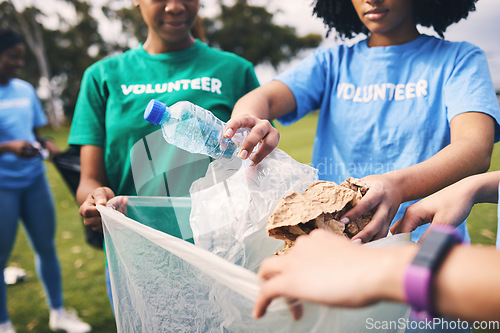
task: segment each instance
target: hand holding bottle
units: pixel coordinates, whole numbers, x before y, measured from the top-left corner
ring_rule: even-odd
[[[280,137],[279,131],[267,120],[248,115],[234,117],[227,123],[224,135],[227,138],[233,138],[238,129],[243,128],[251,129],[246,137],[245,141],[241,144],[239,156],[242,159],[250,158],[254,164],[258,164],[269,154],[276,148]]]
[[[231,159],[237,156],[239,152],[238,146],[244,141],[249,129],[241,128],[231,134],[230,138],[223,135],[225,123],[217,118],[209,111],[186,101],[182,101],[168,107],[163,103],[152,99],[146,108],[144,115],[144,119],[155,125],[161,125],[163,136],[167,142],[187,151],[193,153],[197,153],[207,155],[215,159],[224,158]]]

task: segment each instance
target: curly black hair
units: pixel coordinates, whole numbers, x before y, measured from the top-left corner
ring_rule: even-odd
[[[479,0],[415,0],[415,8],[414,15],[416,24],[427,27],[433,28],[439,36],[443,37],[447,27],[467,17],[470,12],[476,9],[475,3]],[[360,33],[368,35],[369,31],[361,22],[352,4],[352,0],[315,0],[313,12],[317,17],[322,19],[325,24],[328,28],[327,36],[334,28],[342,39],[351,38]]]

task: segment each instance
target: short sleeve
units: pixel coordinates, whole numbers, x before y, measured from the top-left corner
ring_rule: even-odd
[[[78,97],[72,122],[68,142],[71,145],[94,145],[104,147],[105,137],[105,120],[106,98],[106,87],[104,82],[101,78],[100,73],[94,70],[90,67],[84,74],[82,81],[81,88]]]
[[[247,92],[249,92],[259,87],[260,85],[253,66],[250,64],[247,69],[246,72],[246,76],[245,74],[246,79],[245,81],[247,86],[246,88]]]
[[[34,88],[32,86],[32,103],[34,114],[34,119],[33,126],[34,128],[38,128],[46,125],[47,123],[47,118],[44,112],[43,108]]]
[[[500,110],[489,70],[486,56],[482,50],[468,43],[462,43],[462,48],[458,53],[454,67],[446,81],[444,87],[445,102],[447,109],[447,115],[449,122],[454,117],[459,114],[472,111],[486,113],[495,119],[495,141],[500,140]]]
[[[325,92],[326,82],[326,69],[324,53],[321,48],[300,62],[295,66],[278,75],[275,79],[287,85],[294,95],[297,107],[296,110],[282,117],[278,118],[279,122],[285,125],[289,125],[304,117],[306,114],[319,108]]]

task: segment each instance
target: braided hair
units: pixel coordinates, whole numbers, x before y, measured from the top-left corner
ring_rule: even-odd
[[[462,19],[467,18],[468,14],[476,9],[475,4],[478,0],[414,0],[415,4],[414,13],[415,23],[423,26],[433,28],[439,36],[443,38],[447,27],[454,23],[458,22]],[[359,18],[352,4],[351,0],[315,0],[313,12],[317,17],[322,19],[328,29],[327,36],[333,29],[337,31],[341,39],[351,38],[358,34],[362,33],[368,35],[369,31]]]

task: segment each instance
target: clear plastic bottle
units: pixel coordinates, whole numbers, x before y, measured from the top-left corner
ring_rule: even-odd
[[[238,155],[239,147],[244,140],[249,131],[248,129],[239,129],[231,139],[225,138],[223,134],[225,123],[216,117],[211,112],[189,102],[185,101],[180,101],[169,107],[164,103],[157,100],[153,99],[147,105],[144,115],[144,119],[155,125],[161,124],[163,136],[167,142],[180,148],[193,153],[205,154],[215,159],[224,158],[231,159]]]

